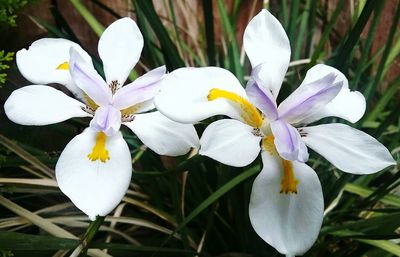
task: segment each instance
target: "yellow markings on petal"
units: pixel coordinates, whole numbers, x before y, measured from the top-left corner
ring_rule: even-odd
[[[136,104],[127,108],[121,110],[121,114],[122,116],[126,115],[130,115],[135,113],[135,112],[141,108],[142,104],[141,103],[137,103],[139,104]]]
[[[283,177],[281,181],[281,186],[280,193],[288,194],[291,193],[297,194],[297,187],[298,183],[299,183],[294,174],[293,162],[287,160],[281,159],[282,160],[283,172],[284,172]]]
[[[88,106],[94,111],[99,107],[86,93],[83,93],[83,97],[87,105]]]
[[[66,62],[64,62],[59,65],[58,65],[56,69],[59,70],[68,70],[69,68],[69,64],[66,60]]]
[[[276,152],[275,146],[274,143],[274,137],[271,133],[270,135],[264,137],[262,141],[262,145],[263,147],[271,156],[275,154]]]
[[[271,133],[270,135],[264,137],[262,141],[262,145],[266,152],[268,152],[271,156],[275,156],[280,159],[282,163],[283,173],[283,177],[281,181],[281,186],[280,193],[283,194],[287,194],[292,193],[297,194],[297,186],[299,182],[296,178],[294,174],[294,170],[293,163],[290,161],[283,159],[279,156],[275,147],[274,141],[274,137]]]
[[[89,160],[94,161],[99,160],[104,163],[110,160],[109,154],[107,149],[106,148],[106,143],[107,137],[105,133],[103,132],[98,132],[96,136],[96,142],[94,147],[93,148],[91,153],[89,154],[88,155]]]
[[[261,127],[263,123],[263,119],[261,115],[254,105],[252,105],[249,101],[235,93],[224,90],[218,89],[219,88],[214,88],[209,91],[208,97],[207,95],[208,101],[212,101],[219,98],[223,98],[229,100],[238,105],[241,110],[242,111],[241,116],[245,122],[249,125],[253,127],[259,128]]]

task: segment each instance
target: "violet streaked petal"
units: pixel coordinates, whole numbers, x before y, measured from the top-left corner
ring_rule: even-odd
[[[278,117],[277,105],[275,99],[269,90],[259,86],[257,82],[253,79],[250,79],[246,87],[246,93],[252,103],[260,110],[272,121],[277,119]]]
[[[112,98],[111,90],[110,89],[102,78],[93,67],[93,66],[87,63],[74,48],[70,47],[70,55],[69,70],[71,74],[74,83],[81,89],[98,105],[106,105],[110,103]]]
[[[113,100],[113,104],[115,108],[120,109],[124,109],[134,105],[148,100],[154,97],[158,92],[161,84],[157,82],[159,82],[166,73],[166,66],[162,66],[148,72],[131,83],[119,89],[114,96]]]
[[[280,120],[276,120],[270,124],[272,132],[274,136],[274,143],[277,150],[280,156],[285,159],[293,161],[306,162],[308,159],[309,154],[308,153],[307,148],[302,140],[300,135],[296,128],[292,126],[284,121]]]
[[[105,133],[107,136],[111,136],[115,134],[119,131],[121,124],[121,115],[120,111],[115,108],[111,105],[105,105],[107,106],[102,106],[100,107],[96,110],[94,118],[92,119],[90,123],[90,127],[97,131],[101,131]]]
[[[305,119],[301,121],[302,124],[306,124],[311,123],[325,117],[332,116],[339,117],[347,120],[353,123],[357,122],[364,115],[366,107],[366,101],[364,97],[360,92],[356,91],[351,91],[349,88],[348,81],[344,74],[338,70],[330,66],[323,64],[317,64],[308,70],[302,84],[309,84],[321,78],[329,73],[334,73],[336,76],[334,83],[341,81],[343,83],[343,87],[337,96],[325,106],[318,111],[309,116]]]
[[[329,73],[329,74],[320,79],[308,84],[302,84],[290,95],[279,105],[278,110],[279,114],[279,118],[284,120],[292,124],[300,123],[302,120],[318,111],[325,106],[337,96],[343,86],[343,82],[338,82],[334,83],[336,76],[334,73]]]

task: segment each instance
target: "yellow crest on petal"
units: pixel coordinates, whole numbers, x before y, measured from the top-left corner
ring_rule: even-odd
[[[69,64],[66,60],[66,62],[64,62],[59,65],[58,65],[56,69],[59,70],[68,70],[69,68]]]
[[[287,193],[292,193],[297,194],[297,187],[298,183],[299,183],[294,174],[294,172],[293,163],[290,161],[282,159],[282,163],[284,175],[281,181],[281,188],[280,193],[289,194]]]
[[[247,100],[241,96],[240,96],[235,93],[224,90],[218,89],[219,88],[214,88],[209,91],[209,93],[207,97],[208,101],[212,101],[219,98],[223,98],[228,100],[238,105],[241,110],[242,111],[241,116],[245,122],[249,125],[253,127],[259,128],[261,127],[263,123],[263,119],[261,115],[254,105],[253,105]]]
[[[281,181],[281,186],[280,193],[288,194],[291,193],[297,194],[297,186],[299,182],[296,178],[294,174],[294,170],[293,163],[290,161],[283,159],[277,155],[277,153],[274,142],[274,137],[271,133],[271,135],[265,136],[262,141],[262,145],[266,152],[267,151],[271,156],[275,155],[280,159],[282,163],[283,173],[283,177]]]
[[[92,161],[100,160],[100,161],[105,163],[106,162],[110,159],[108,151],[106,148],[106,143],[107,137],[105,133],[103,132],[98,132],[96,136],[96,141],[95,145],[92,150],[92,151],[87,157]]]

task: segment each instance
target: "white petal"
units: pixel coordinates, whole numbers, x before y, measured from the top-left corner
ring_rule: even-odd
[[[100,57],[102,60],[107,83],[110,85],[111,81],[117,80],[122,85],[126,80],[129,74],[139,60],[143,45],[143,37],[136,23],[130,18],[126,17],[113,22],[103,33],[100,38],[98,46],[98,50]]]
[[[69,70],[72,78],[75,84],[82,90],[98,105],[106,105],[111,103],[112,98],[112,94],[110,89],[103,79],[91,65],[85,61],[75,49],[71,47],[70,52],[70,57]]]
[[[308,70],[305,78],[301,84],[308,84],[321,78],[325,76],[330,73],[334,73],[336,76],[334,83],[342,82],[343,84],[342,89],[336,97],[323,108],[317,112],[303,120],[302,122],[306,124],[313,122],[325,117],[333,116],[345,119],[353,123],[357,122],[364,115],[366,107],[366,102],[364,96],[360,92],[356,91],[350,91],[347,78],[338,70],[330,66],[322,64],[314,65],[310,70]]]
[[[80,94],[79,89],[74,84],[71,79],[68,69],[57,69],[59,65],[69,61],[69,51],[72,46],[82,57],[82,58],[92,65],[90,56],[77,44],[69,40],[58,38],[59,39],[51,38],[44,38],[34,42],[28,49],[22,49],[16,53],[16,62],[19,70],[26,79],[35,84],[42,84],[57,83],[65,85],[70,91],[76,95]]]
[[[254,181],[250,200],[249,211],[250,220],[253,227],[259,236],[265,241],[276,249],[281,253],[291,256],[304,254],[313,244],[317,238],[322,223],[324,206],[321,186],[318,178],[313,169],[303,163],[293,162],[294,173],[299,183],[297,187],[298,194],[288,194],[280,193],[280,187],[283,173],[281,161],[266,152],[262,152],[263,165],[263,169]]]
[[[161,90],[155,98],[155,104],[158,110],[168,117],[179,122],[188,123],[195,123],[215,115],[226,115],[232,118],[240,119],[240,111],[232,105],[229,101],[223,98],[216,99],[212,101],[208,101],[207,97],[211,89],[216,88],[232,92],[246,98],[246,93],[240,83],[232,73],[224,69],[216,67],[206,67],[202,68],[182,68],[175,70],[167,75],[161,82]]]
[[[159,112],[150,112],[152,113],[137,114],[132,122],[123,123],[127,126],[135,133],[142,142],[152,150],[158,154],[161,155],[177,156],[185,154],[192,148],[197,148],[199,145],[199,139],[196,131],[193,125],[174,122],[163,115]]]
[[[242,167],[248,165],[256,159],[260,151],[260,142],[262,138],[254,135],[253,132],[253,127],[239,121],[231,119],[223,119],[212,123],[206,128],[200,140],[201,147],[199,153],[199,154],[207,156],[227,165],[238,167]]]
[[[91,152],[96,140],[96,132],[89,128],[82,133],[71,140],[63,151],[56,165],[56,178],[61,191],[68,196],[75,205],[93,220],[97,215],[104,216],[111,212],[120,202],[127,190],[130,182],[132,172],[130,151],[126,143],[122,137],[121,132],[115,135],[107,138],[106,147],[109,153],[110,159],[104,163],[99,160],[93,161],[89,160],[87,156]]]
[[[377,172],[389,166],[396,164],[388,149],[371,136],[361,131],[344,124],[335,123],[331,124],[326,124],[302,128],[306,136],[302,138],[306,145],[313,149],[324,157],[335,166],[339,169],[343,171],[355,174],[368,174]]]
[[[250,60],[253,70],[252,75],[260,85],[270,89],[275,97],[276,98],[278,94],[288,67],[291,53],[289,40],[280,22],[270,13],[264,9],[249,22],[245,30],[243,42],[246,53]]]
[[[32,85],[23,87],[14,91],[7,100],[4,106],[5,113],[9,119],[16,123],[24,125],[44,125],[58,123],[74,117],[86,117],[91,115],[82,110],[84,104],[64,94],[64,93],[49,86],[39,85]]]

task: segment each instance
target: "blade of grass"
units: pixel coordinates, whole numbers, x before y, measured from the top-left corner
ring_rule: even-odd
[[[13,152],[26,161],[42,172],[47,176],[51,178],[54,178],[54,171],[49,168],[37,159],[37,158],[26,151],[19,146],[17,144],[6,137],[0,134],[0,144],[1,144],[8,149]]]
[[[329,22],[324,30],[320,40],[317,46],[316,46],[311,58],[311,63],[310,61],[309,67],[311,67],[315,65],[320,56],[323,51],[323,48],[325,44],[329,38],[329,36],[339,16],[339,15],[343,9],[345,1],[343,0],[339,0],[335,9]]]
[[[2,205],[6,208],[22,217],[27,219],[40,228],[52,235],[59,237],[70,239],[77,239],[77,237],[71,233],[67,231],[45,219],[36,214],[35,214],[20,206],[0,195],[0,205]],[[96,257],[109,257],[111,256],[99,250],[88,250],[88,255]]]
[[[365,120],[365,122],[371,122],[376,121],[379,115],[383,112],[390,101],[396,94],[396,93],[400,87],[400,76],[388,87],[389,88],[385,91],[383,96],[379,98],[379,100],[372,110],[368,115]]]
[[[383,77],[383,73],[386,63],[386,61],[389,55],[394,38],[398,28],[398,24],[400,17],[400,3],[397,7],[395,15],[393,19],[388,38],[387,38],[383,54],[382,55],[381,60],[378,67],[377,72],[373,81],[373,83],[369,84],[364,93],[368,103],[371,99],[373,95],[373,92],[375,92],[378,85],[381,81]]]
[[[80,0],[70,0],[70,1],[75,8],[81,15],[86,21],[96,34],[99,36],[103,33],[104,29],[104,26],[99,23],[98,21],[86,7]]]
[[[170,236],[166,239],[162,245],[164,245],[172,236],[178,232],[203,211],[216,201],[221,197],[234,188],[239,184],[256,174],[260,171],[260,167],[261,166],[257,165],[241,173],[222,186],[196,207],[179,225]]]
[[[233,26],[230,21],[228,15],[224,2],[222,0],[218,0],[217,3],[220,16],[225,36],[227,40],[228,46],[229,64],[229,68],[236,76],[243,85],[244,81],[243,69],[240,63],[240,52],[236,38],[236,35],[234,31]]]
[[[352,193],[360,196],[364,198],[368,197],[369,196],[375,192],[371,189],[354,184],[350,183],[347,183],[344,188],[344,191]],[[395,195],[388,194],[381,198],[380,201],[381,202],[385,204],[394,206],[400,208],[400,197],[399,197]]]
[[[159,40],[164,57],[168,68],[171,70],[182,67],[184,66],[184,62],[180,57],[176,47],[169,36],[167,31],[156,12],[152,1],[144,0],[132,0],[137,9],[137,13],[142,11],[143,13]]]
[[[370,50],[373,42],[375,38],[375,34],[380,20],[381,15],[384,5],[384,1],[379,1],[378,5],[374,12],[374,16],[371,22],[370,28],[368,32],[368,35],[366,40],[365,45],[362,50],[361,57],[358,62],[356,71],[355,72],[354,78],[351,82],[352,87],[353,89],[357,89],[362,74],[366,67],[365,65],[370,55]]]
[[[368,0],[364,7],[362,12],[357,21],[354,27],[348,34],[349,35],[343,46],[338,49],[338,54],[335,59],[333,66],[340,69],[343,69],[343,66],[349,61],[349,57],[355,46],[359,40],[360,36],[370,17],[373,11],[379,8],[379,6],[383,1]]]
[[[203,13],[205,24],[205,30],[207,49],[208,63],[211,67],[216,65],[215,56],[215,52],[214,31],[214,24],[213,9],[213,5],[212,0],[204,0],[202,1],[203,5]]]

